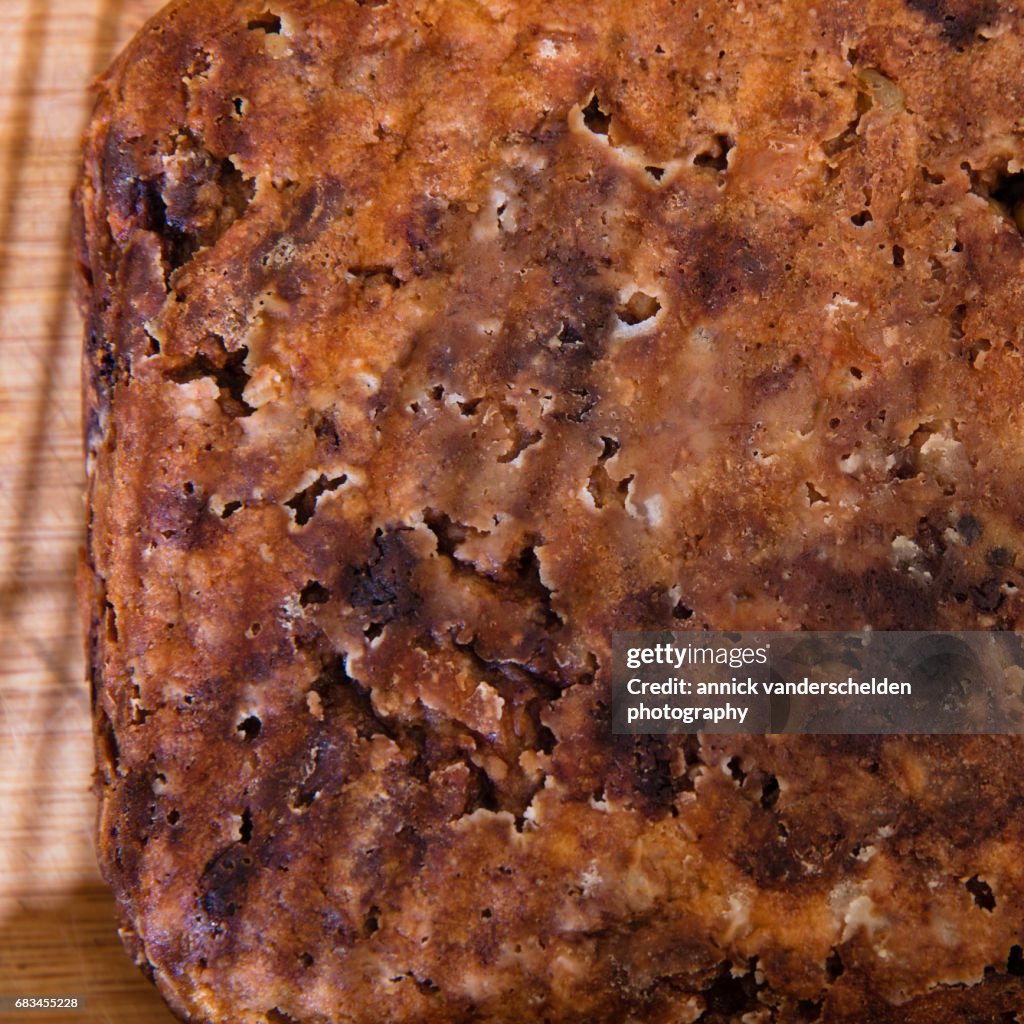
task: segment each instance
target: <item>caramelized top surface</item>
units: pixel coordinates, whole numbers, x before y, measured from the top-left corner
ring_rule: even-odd
[[[1019,1008],[1024,872],[1017,738],[610,737],[609,678],[612,629],[1005,629],[1019,626],[1021,548],[1024,15],[994,3],[918,0],[907,3],[345,2],[181,0],[154,19],[102,80],[79,193],[90,477],[89,616],[99,764],[101,861],[122,905],[129,942],[177,1011],[195,1021],[594,1022],[943,1021]]]

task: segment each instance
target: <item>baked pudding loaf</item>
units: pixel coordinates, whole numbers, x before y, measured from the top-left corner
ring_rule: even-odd
[[[1021,741],[1014,737],[612,737],[609,654],[613,629],[1014,629],[1020,622],[1022,411],[1024,13],[992,2],[408,2],[180,0],[152,20],[101,80],[77,198],[83,290],[89,527],[84,586],[96,735],[100,860],[121,907],[125,942],[177,1013],[189,1021],[606,1024],[1015,1021],[1024,1003]]]

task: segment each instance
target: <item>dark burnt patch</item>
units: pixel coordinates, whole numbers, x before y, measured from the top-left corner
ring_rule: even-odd
[[[604,354],[606,329],[610,315],[608,304],[610,297],[596,289],[590,293],[583,291],[573,297],[569,311],[556,330],[544,343],[546,348],[557,355],[558,361],[552,367],[565,384],[583,385],[590,365]]]
[[[130,378],[130,359],[117,360],[113,345],[103,329],[101,318],[94,314],[90,318],[90,323],[85,342],[85,352],[91,384],[95,394],[95,402],[89,402],[86,411],[85,436],[90,447],[100,442],[101,433],[102,413],[109,408],[115,387]]]
[[[89,333],[87,341],[87,349],[92,360],[98,385],[97,392],[109,402],[109,394],[113,387],[117,377],[118,364],[113,351],[113,345],[100,328],[94,327]]]
[[[1015,554],[1011,549],[1001,546],[997,546],[990,549],[986,554],[986,562],[991,566],[997,568],[1009,568],[1013,566],[1016,558]]]
[[[244,845],[239,841],[231,844],[214,855],[206,864],[199,882],[199,906],[208,921],[214,936],[225,932],[229,920],[244,906],[251,879],[258,869],[257,859],[240,848]]]
[[[892,625],[884,628],[902,630],[927,630],[935,621],[940,600],[943,596],[942,581],[935,581],[931,587],[925,587],[913,580],[907,572],[885,566],[877,566],[864,571],[859,584],[855,584],[857,596],[863,598],[858,602],[864,608],[866,621],[873,624],[887,619]]]
[[[806,595],[807,619],[805,625],[810,629],[850,628],[851,623],[865,622],[877,629],[928,630],[936,620],[939,592],[935,585],[924,587],[907,573],[882,563],[869,566],[858,574],[821,562],[814,554],[800,556],[792,568],[794,578],[800,577]]]
[[[941,564],[949,552],[943,530],[928,516],[922,516],[919,520],[914,535],[914,539],[934,576],[940,569]]]
[[[335,793],[345,777],[344,765],[344,754],[335,737],[326,729],[320,728],[305,748],[303,758],[298,766],[298,771],[293,773],[287,799],[288,806],[294,811],[301,812],[310,807],[326,792]]]
[[[997,20],[1000,8],[996,0],[904,0],[909,8],[923,15],[926,19],[940,28],[940,37],[954,47],[963,48],[968,44],[980,41],[979,29],[992,24]]]
[[[107,201],[120,216],[119,221],[133,225],[146,224],[148,213],[145,204],[148,198],[141,186],[144,175],[135,158],[134,149],[118,130],[110,129],[104,140],[100,177],[104,195]],[[121,237],[114,240],[121,241]]]
[[[964,513],[958,519],[954,527],[967,545],[972,545],[980,539],[983,533],[983,528],[979,519],[974,515],[970,513]]]
[[[214,541],[220,532],[218,525],[222,520],[210,510],[207,497],[197,492],[188,493],[179,487],[154,488],[148,496],[146,521],[152,536],[158,543],[167,544],[186,550],[199,550]]]
[[[1024,218],[1024,170],[1012,173],[1005,169],[997,177],[990,192],[991,197],[1002,207],[1013,220],[1019,231],[1024,229],[1022,222]]]
[[[693,611],[681,602],[673,603],[663,584],[653,583],[623,595],[616,606],[615,614],[618,619],[632,623],[631,628],[646,630],[652,630],[670,628],[679,628],[679,621],[693,617]]]
[[[361,564],[348,566],[343,570],[337,590],[369,623],[383,626],[395,620],[414,617],[423,603],[416,586],[415,577],[419,559],[405,538],[406,528],[380,528],[375,533],[369,558]]]
[[[711,224],[688,233],[687,247],[680,251],[694,253],[689,285],[706,313],[716,315],[741,297],[766,295],[773,273],[772,268],[773,258],[742,234],[720,224]]]
[[[819,885],[836,876],[843,868],[846,849],[838,832],[829,830],[828,822],[820,821],[812,824],[804,820],[796,822],[788,819],[781,829],[779,817],[768,807],[751,814],[744,824],[744,843],[731,852],[733,863],[759,887],[784,889],[807,878],[808,865],[813,865],[814,877]]]
[[[691,737],[663,735],[619,736],[613,734],[607,753],[607,765],[603,774],[605,796],[619,802],[624,802],[641,810],[653,820],[676,815],[676,798],[678,794],[693,788],[693,781],[686,768],[693,763],[695,756],[689,741]]]
[[[993,614],[999,611],[1005,600],[1005,596],[1002,592],[1002,585],[999,578],[991,576],[971,585],[967,591],[971,602],[978,611],[984,614]]]
[[[751,390],[754,397],[758,399],[765,399],[773,396],[788,389],[802,364],[802,358],[798,355],[794,355],[790,360],[780,365],[771,366],[759,372],[751,382]]]
[[[349,209],[346,205],[347,191],[343,182],[331,175],[326,175],[303,189],[299,184],[295,186],[297,194],[289,208],[290,212],[285,230],[280,237],[289,237],[299,246],[310,243],[323,234],[330,224],[338,218],[349,213]]]
[[[450,246],[456,244],[459,240],[446,238],[446,227],[452,219],[447,204],[439,199],[431,197],[418,197],[406,217],[404,234],[413,273],[417,276],[427,276],[445,270],[449,265]]]
[[[977,849],[992,838],[1017,834],[1024,795],[1006,790],[988,777],[993,737],[932,736],[919,738],[920,749],[931,765],[930,777],[934,780],[925,792],[910,803],[895,805],[886,812],[895,829],[890,841],[901,855],[910,854],[923,859],[936,855],[947,856],[949,851]]]
[[[553,296],[552,304],[545,309],[524,311],[524,341],[535,338],[554,356],[546,366],[546,380],[554,393],[573,388],[587,388],[592,365],[604,356],[609,326],[617,321],[618,296],[602,282],[597,261],[592,255],[580,251],[569,241],[561,241],[545,254],[545,266],[549,284],[545,290]],[[495,367],[495,371],[510,372],[534,359],[533,343],[519,342],[514,365]]]
[[[301,1024],[301,1021],[279,1007],[272,1007],[265,1012],[266,1019],[269,1024]]]
[[[134,876],[140,864],[157,816],[157,799],[153,790],[155,774],[150,765],[144,769],[128,773],[120,780],[116,793],[118,807],[117,864],[127,880]]]

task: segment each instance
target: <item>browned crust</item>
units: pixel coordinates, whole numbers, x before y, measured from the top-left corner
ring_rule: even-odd
[[[182,1018],[198,1021],[588,1022],[1011,1021],[1023,1003],[1020,741],[1015,738],[613,738],[607,711],[612,628],[1017,628],[1020,623],[1022,258],[1020,187],[1024,14],[960,0],[817,4],[346,2],[179,2],[151,21],[102,80],[78,195],[90,536],[81,589],[94,696],[101,864],[124,913],[126,943]]]

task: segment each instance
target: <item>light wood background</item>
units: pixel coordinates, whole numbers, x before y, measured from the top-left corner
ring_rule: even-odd
[[[155,0],[0,0],[5,29],[0,35],[0,995],[78,995],[86,998],[84,1011],[0,1013],[0,1022],[114,1022],[118,1024],[168,1024],[174,1019],[147,980],[131,965],[116,935],[112,899],[98,877],[92,843],[94,804],[90,789],[92,752],[80,639],[73,592],[74,567],[82,536],[82,468],[80,438],[79,360],[81,329],[71,293],[69,194],[76,171],[78,141],[93,103],[88,84],[160,3]]]

